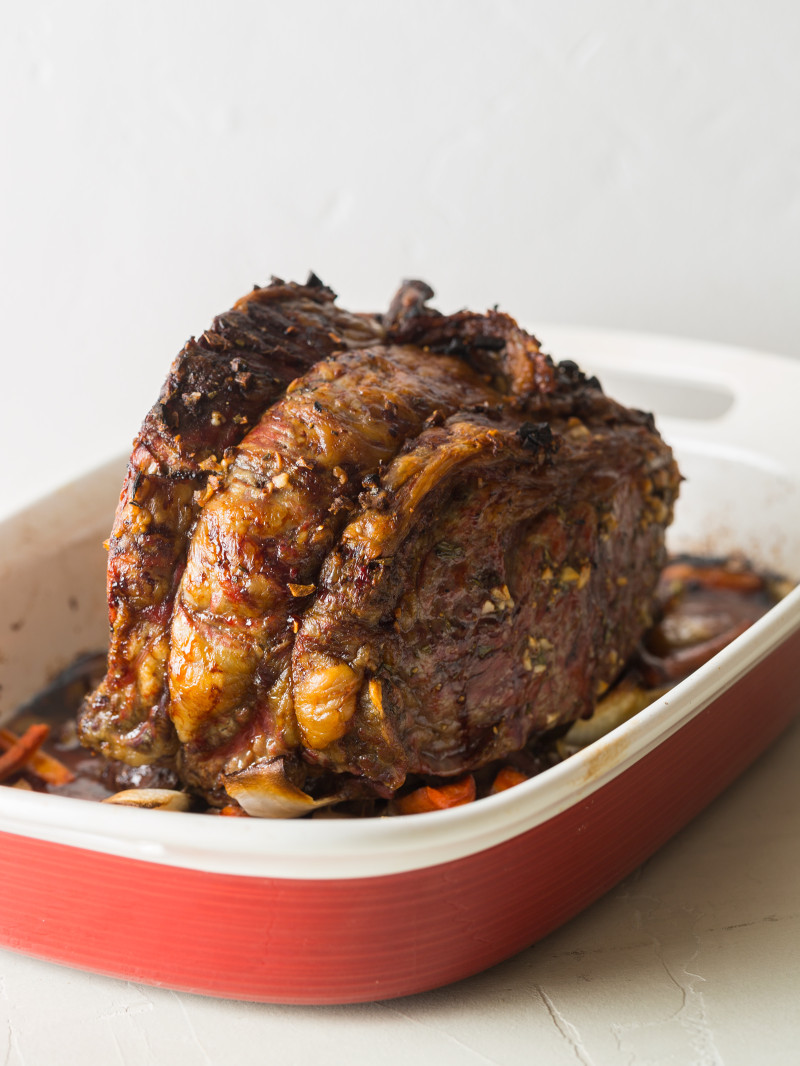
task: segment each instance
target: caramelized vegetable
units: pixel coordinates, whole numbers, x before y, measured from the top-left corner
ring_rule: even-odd
[[[21,738],[16,738],[0,758],[0,782],[22,769],[30,760],[49,734],[49,726],[42,724],[30,725]]]
[[[37,749],[31,753],[25,767],[38,775],[41,779],[54,786],[64,785],[74,780],[75,776],[73,772],[55,757]],[[0,728],[0,750],[7,751],[19,742],[19,738],[9,730]]]
[[[219,810],[219,814],[222,816],[235,817],[251,817],[239,806],[233,805],[232,804],[226,806]]]
[[[490,794],[496,794],[522,783],[528,779],[526,775],[520,771],[510,766],[506,766],[499,771],[496,776],[490,790]]]
[[[121,791],[103,800],[104,803],[153,810],[189,811],[191,804],[191,797],[188,793],[167,789],[145,788],[147,789],[129,789]]]
[[[681,560],[670,564],[662,571],[661,582],[694,583],[709,588],[725,589],[741,592],[757,592],[764,588],[764,578],[753,570],[744,566],[734,566],[729,563],[722,565],[698,565],[690,561]]]
[[[438,788],[424,786],[397,800],[395,806],[398,812],[402,814],[415,814],[451,808],[472,802],[476,797],[475,779],[471,774],[457,781]]]

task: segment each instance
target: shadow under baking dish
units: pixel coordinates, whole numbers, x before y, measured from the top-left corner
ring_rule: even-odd
[[[290,1003],[343,1003],[407,995],[469,976],[535,942],[608,890],[704,807],[771,742],[800,708],[800,589],[796,591],[697,673],[618,730],[533,780],[471,806],[416,817],[359,821],[271,822],[113,808],[78,800],[0,789],[0,943],[19,951],[122,978],[217,996]],[[800,570],[800,468],[791,439],[791,398],[800,395],[800,365],[771,357],[663,339],[557,330],[543,336],[553,350],[618,383],[623,400],[652,408],[661,393],[668,408],[658,422],[688,477],[671,543],[674,550],[744,550],[757,561],[797,577]],[[103,549],[124,465],[121,461],[95,472],[0,525],[0,718],[6,717],[77,653],[101,646],[106,634]]]

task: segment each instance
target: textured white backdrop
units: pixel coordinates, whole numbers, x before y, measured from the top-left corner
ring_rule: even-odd
[[[423,276],[436,287],[442,308],[499,303],[529,323],[559,321],[688,335],[800,355],[800,62],[800,6],[793,0],[711,2],[408,0],[401,4],[308,1],[292,5],[242,0],[225,4],[32,0],[5,10],[0,38],[0,106],[2,110],[0,297],[4,398],[0,435],[4,505],[23,500],[128,445],[176,350],[241,293],[273,273],[300,279],[311,266],[353,307],[383,307],[402,276]]]

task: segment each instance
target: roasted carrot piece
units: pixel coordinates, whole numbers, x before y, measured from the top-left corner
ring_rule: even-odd
[[[240,806],[230,804],[223,807],[218,811],[221,816],[236,817],[250,817]]]
[[[74,780],[75,776],[71,770],[56,758],[38,749],[31,755],[27,767],[48,783],[55,786],[66,784]],[[18,743],[19,739],[14,733],[6,729],[0,729],[0,750],[7,751]]]
[[[21,769],[25,766],[49,734],[49,727],[43,724],[31,725],[21,737],[16,740],[0,758],[0,782]]]
[[[661,581],[695,582],[702,586],[744,592],[761,590],[764,586],[764,580],[760,575],[750,570],[734,570],[719,566],[697,566],[684,562],[677,562],[672,564],[668,564],[662,572]]]
[[[512,767],[508,766],[500,769],[495,778],[490,790],[490,794],[495,794],[520,784],[529,779],[522,772]]]
[[[396,801],[396,807],[401,814],[410,814],[421,813],[455,807],[474,801],[476,794],[475,780],[471,774],[457,781],[439,788],[424,786],[405,796]]]

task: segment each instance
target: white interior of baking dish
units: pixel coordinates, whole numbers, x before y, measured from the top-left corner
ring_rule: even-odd
[[[529,782],[473,805],[428,815],[385,819],[277,822],[115,808],[83,801],[0,788],[0,829],[135,858],[242,875],[329,878],[375,876],[446,862],[504,841],[548,819],[593,792],[680,727],[800,625],[799,588],[731,646],[665,697],[601,741]],[[793,439],[794,408],[800,397],[800,362],[699,343],[625,334],[546,327],[536,331],[558,358],[570,358],[601,379],[608,393],[628,404],[655,412],[662,435],[673,445],[686,480],[670,537],[670,548],[716,554],[742,551],[758,564],[800,579],[800,455]],[[108,535],[125,465],[122,458],[69,485],[0,525],[0,720],[4,720],[78,654],[102,648],[107,635],[103,540]],[[610,758],[597,759],[598,746],[609,744]]]

